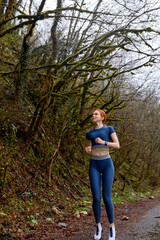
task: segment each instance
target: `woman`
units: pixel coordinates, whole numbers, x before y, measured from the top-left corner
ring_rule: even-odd
[[[96,230],[94,236],[95,240],[101,240],[102,226],[100,221],[101,215],[101,177],[102,181],[103,191],[102,189],[103,198],[110,226],[109,229],[109,236],[108,240],[115,240],[114,212],[113,204],[111,198],[112,186],[114,175],[114,168],[112,160],[109,154],[109,147],[116,149],[119,149],[120,147],[118,139],[114,129],[110,126],[106,126],[104,123],[106,119],[106,113],[102,110],[98,109],[93,112],[92,120],[95,125],[95,127],[86,132],[86,152],[91,154],[91,160],[90,164],[89,173],[91,188],[93,199],[93,210],[96,223]]]

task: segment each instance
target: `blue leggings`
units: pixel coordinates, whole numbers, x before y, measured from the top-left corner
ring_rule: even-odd
[[[109,223],[112,224],[114,221],[114,209],[113,204],[111,198],[112,186],[114,175],[114,168],[113,163],[111,158],[106,158],[108,159],[100,160],[95,160],[91,159],[89,171],[90,181],[92,194],[93,196],[93,210],[96,222],[96,223],[100,223],[101,213],[101,177],[102,179],[102,190],[103,198]]]

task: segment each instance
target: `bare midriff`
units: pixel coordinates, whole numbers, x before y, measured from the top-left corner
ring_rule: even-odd
[[[93,149],[92,149],[91,153],[93,154],[91,155],[97,156],[101,156],[109,154],[109,149],[107,148],[95,148]]]

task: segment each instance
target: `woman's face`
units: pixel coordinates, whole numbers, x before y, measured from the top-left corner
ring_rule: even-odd
[[[94,123],[101,122],[102,122],[104,118],[103,118],[98,110],[94,111],[92,116],[92,120]]]

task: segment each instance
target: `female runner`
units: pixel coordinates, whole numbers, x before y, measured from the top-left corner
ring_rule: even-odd
[[[115,240],[115,235],[116,235],[115,231],[114,218],[114,209],[113,204],[111,198],[112,186],[114,175],[114,168],[112,160],[109,154],[109,148],[119,149],[120,145],[116,134],[114,129],[110,126],[106,126],[104,123],[106,119],[106,115],[104,111],[100,109],[98,109],[93,112],[92,120],[95,125],[95,127],[86,132],[86,152],[91,154],[91,159],[90,164],[89,173],[91,188],[93,199],[93,210],[96,223],[96,230],[94,236],[94,240],[100,240],[102,232],[102,226],[100,221],[101,215],[101,178],[102,180],[102,193],[108,219],[109,223],[109,236],[108,240]]]

